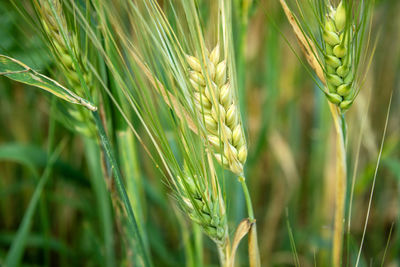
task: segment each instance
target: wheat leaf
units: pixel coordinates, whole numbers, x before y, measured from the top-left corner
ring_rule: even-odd
[[[313,51],[316,51],[316,49],[311,41],[307,36],[302,30],[297,21],[294,15],[287,5],[285,0],[280,0],[281,5],[288,20],[291,25],[306,58],[311,67],[314,69],[319,79],[325,84],[325,79],[323,71],[319,63],[319,60],[316,55]]]
[[[246,234],[250,231],[251,227],[252,224],[248,218],[247,218],[243,220],[242,220],[240,224],[239,224],[235,233],[235,234],[232,246],[231,253],[230,264],[231,262],[232,266],[234,265],[234,261],[236,253],[238,247],[240,242]]]
[[[62,99],[71,103],[81,105],[92,111],[98,110],[93,104],[77,95],[57,82],[35,71],[28,66],[21,62],[17,60],[10,57],[4,55],[0,55],[0,75],[3,75],[15,81],[30,85],[36,87],[40,88]]]
[[[4,266],[19,266],[25,250],[26,245],[26,241],[33,223],[36,209],[45,186],[51,176],[50,174],[52,169],[53,165],[59,156],[62,150],[66,143],[64,139],[60,143],[49,159],[48,163],[36,187],[29,203],[28,207],[22,220],[16,235],[14,239],[8,252],[4,262]],[[33,174],[37,175],[36,170]]]

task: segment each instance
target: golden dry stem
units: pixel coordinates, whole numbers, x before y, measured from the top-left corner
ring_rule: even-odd
[[[341,116],[338,109],[330,105],[332,116],[333,116],[336,133],[336,189],[335,207],[334,228],[332,246],[332,260],[333,266],[341,266],[342,253],[343,247],[343,238],[345,218],[345,204],[347,185],[347,165],[346,160],[345,137],[343,131]]]

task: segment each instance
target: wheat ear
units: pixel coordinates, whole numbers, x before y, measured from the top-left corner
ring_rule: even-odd
[[[227,67],[226,60],[220,60],[220,49],[218,44],[210,54],[206,53],[207,59],[203,67],[198,58],[188,55],[187,62],[190,67],[189,76],[190,82],[194,90],[195,106],[204,123],[208,141],[212,144],[214,151],[214,155],[218,162],[235,173],[239,174],[243,173],[243,166],[247,157],[247,147],[244,133],[237,105],[235,101],[233,88],[227,76]]]
[[[179,198],[182,199],[182,206],[192,220],[200,225],[207,235],[220,246],[224,246],[227,240],[228,231],[224,203],[218,200],[221,198],[210,193],[210,191],[203,183],[195,182],[194,180],[204,179],[197,176],[192,177],[187,173],[184,178],[178,177],[178,186]]]
[[[339,106],[342,111],[346,110],[350,107],[354,100],[356,93],[353,86],[354,76],[352,60],[352,27],[346,27],[346,11],[342,1],[336,9],[330,6],[331,10],[326,16],[323,32],[323,39],[325,47],[325,59],[324,57],[326,83],[329,93],[327,94],[328,100]]]
[[[68,24],[62,9],[62,3],[58,0],[40,0],[40,6],[36,5],[41,17],[42,26],[52,45],[52,50],[54,55],[71,87],[74,91],[80,95],[86,95],[76,68],[79,67],[86,85],[92,93],[93,91],[93,77],[86,64],[85,59],[81,51],[76,33],[73,31],[69,31]],[[73,124],[74,129],[83,134],[91,136],[94,132],[94,124],[90,115],[90,114],[78,108],[68,106],[67,109],[68,115],[72,117],[75,123]],[[68,34],[68,36],[63,36],[63,32]],[[78,63],[78,66],[75,65],[74,60]]]

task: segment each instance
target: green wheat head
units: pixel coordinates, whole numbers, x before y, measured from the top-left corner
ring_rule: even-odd
[[[181,46],[186,46],[184,38],[177,41],[178,33],[172,32],[169,24],[157,3],[153,0],[126,1],[120,1],[122,10],[127,10],[126,14],[117,15],[109,12],[112,9],[109,2],[104,0],[97,5],[100,14],[104,13],[103,24],[103,36],[110,39],[106,42],[121,44],[114,47],[115,51],[113,59],[105,57],[105,61],[112,74],[118,87],[128,103],[125,112],[134,112],[143,127],[145,133],[152,141],[152,145],[147,149],[154,150],[154,159],[162,173],[172,192],[173,197],[184,213],[188,215],[191,221],[201,226],[202,231],[215,242],[218,248],[222,248],[229,244],[228,228],[225,210],[224,192],[221,187],[213,161],[209,143],[200,111],[194,107],[195,100],[193,87],[189,80],[190,72],[186,56]],[[193,18],[198,15],[191,8],[192,2],[181,1],[187,12],[193,11],[192,16],[180,14],[179,19],[188,17]],[[133,29],[121,28],[124,24],[120,21],[125,15],[132,21]],[[227,83],[225,76],[221,75],[221,81],[217,84]],[[219,63],[225,61],[214,55],[215,62]],[[118,66],[126,66],[123,72],[119,71]],[[197,75],[206,75],[205,80],[210,77],[202,72]],[[95,44],[101,44],[94,39]],[[194,51],[189,48],[184,51]],[[102,8],[107,11],[103,13]]]
[[[196,175],[192,176],[187,170],[182,174],[186,175],[183,177],[177,176],[176,192],[175,197],[183,210],[190,218],[194,222],[200,225],[203,230],[214,242],[220,246],[224,246],[227,241],[228,233],[227,221],[225,211],[225,205],[218,193],[219,189],[214,191],[208,182],[210,182],[204,177],[200,177]]]
[[[348,27],[346,27],[346,21],[348,20],[343,2],[341,2],[336,9],[332,7],[329,13],[325,17],[325,25],[323,33],[323,37],[325,49],[324,65],[325,69],[326,81],[329,92],[327,95],[329,100],[333,103],[338,105],[343,111],[349,108],[353,102],[356,95],[356,91],[354,85],[354,71],[352,58],[354,57],[355,46],[353,40],[352,42],[354,25],[351,21]]]
[[[297,23],[307,40],[309,48],[318,62],[325,78],[325,88],[322,89],[328,100],[339,107],[341,114],[350,108],[362,87],[363,71],[365,75],[368,62],[371,56],[367,54],[369,40],[367,35],[368,31],[368,21],[370,21],[372,1],[353,1],[343,0],[336,4],[331,0],[315,0],[307,2],[314,17],[306,15],[305,8],[298,5],[299,11],[299,16],[295,18]]]
[[[34,2],[43,30],[44,34],[49,42],[53,56],[59,68],[62,72],[68,82],[70,88],[79,95],[87,95],[84,85],[89,89],[90,95],[95,95],[93,75],[87,66],[88,63],[79,43],[77,33],[68,26],[67,20],[63,10],[62,3],[58,0],[39,0]],[[93,136],[95,132],[94,123],[91,114],[80,108],[62,105],[59,110],[63,117],[63,121],[68,127],[72,128],[78,132],[87,136]],[[83,82],[80,78],[78,68],[83,78]]]

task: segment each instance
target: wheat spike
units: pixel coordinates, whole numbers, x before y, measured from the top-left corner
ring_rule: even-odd
[[[193,178],[186,172],[184,179],[178,176],[177,191],[177,199],[181,200],[180,202],[181,206],[188,215],[192,221],[199,224],[207,235],[220,246],[225,246],[228,239],[228,229],[225,211],[224,202],[219,200],[218,194],[212,194],[208,187],[203,183],[204,179],[195,175]]]
[[[71,88],[79,95],[85,95],[81,81],[79,78],[73,58],[68,47],[70,47],[75,55],[74,56],[78,61],[79,67],[83,75],[84,80],[90,91],[93,92],[93,77],[86,64],[85,59],[81,52],[77,36],[74,31],[69,31],[66,19],[63,12],[61,2],[58,0],[40,0],[40,7],[37,5],[38,10],[41,16],[41,20],[43,28],[51,43],[53,48],[53,53],[59,64]],[[94,132],[94,124],[90,115],[90,114],[83,110],[75,107],[67,106],[68,115],[73,119],[73,128],[79,132],[88,136],[92,136]],[[62,35],[62,31],[69,34],[66,39]],[[55,9],[56,17],[53,12],[52,7]]]
[[[205,72],[198,58],[188,55],[187,62],[190,67],[189,78],[193,88],[196,108],[204,123],[207,135],[207,139],[213,147],[215,157],[220,164],[237,174],[243,173],[243,166],[247,157],[247,147],[244,133],[241,122],[237,105],[235,101],[233,89],[228,77],[227,76],[227,66],[225,60],[220,60],[220,49],[218,44],[208,56]],[[210,82],[206,82],[209,76]]]
[[[335,10],[332,6],[330,14],[329,12],[326,17],[323,35],[323,39],[325,47],[325,59],[324,57],[326,82],[329,93],[327,94],[328,100],[339,106],[341,110],[345,110],[349,108],[353,102],[356,92],[353,85],[354,77],[352,59],[352,28],[346,27],[346,11],[341,1]]]

